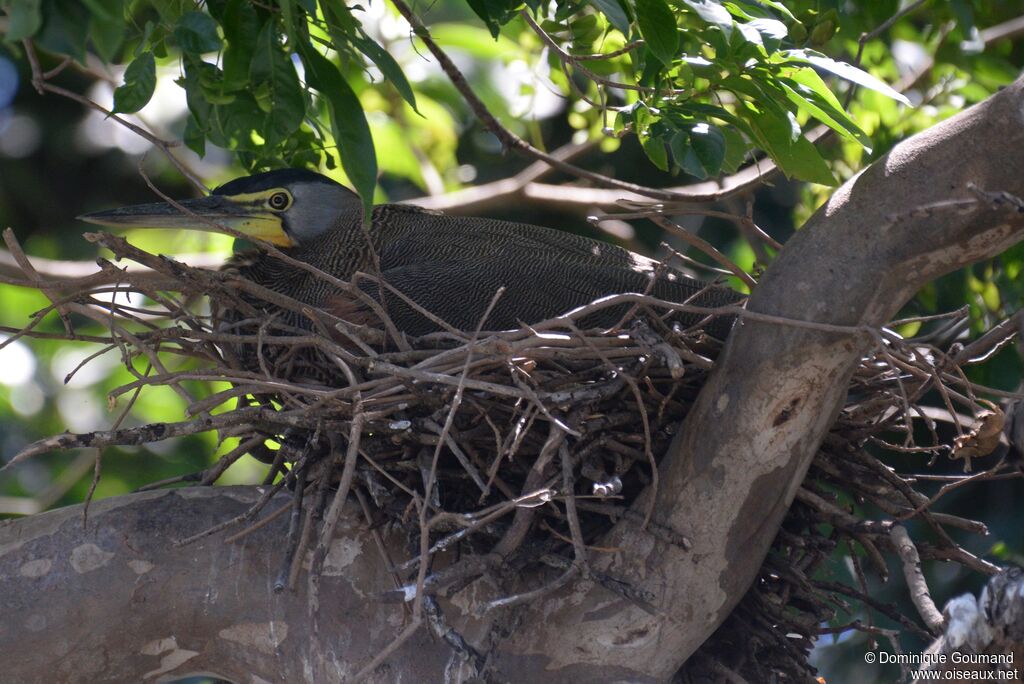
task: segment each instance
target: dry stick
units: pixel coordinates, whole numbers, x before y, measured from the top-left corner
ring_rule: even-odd
[[[372,513],[367,500],[360,487],[355,487],[353,490],[363,512],[366,522],[385,567],[388,568],[396,589],[400,589],[402,585],[401,579],[398,574],[394,569],[394,565],[392,561],[383,538],[378,527],[374,523]]]
[[[651,470],[651,485],[650,494],[647,499],[645,515],[642,529],[646,530],[652,519],[660,485],[660,475],[657,463],[654,457],[651,445],[652,439],[649,419],[640,389],[635,379],[631,375],[620,370],[603,354],[594,348],[606,366],[628,384],[634,396],[641,419],[644,433],[644,452]],[[581,335],[578,329],[572,324],[573,331],[589,346],[589,341]]]
[[[288,569],[287,586],[289,590],[294,591],[297,585],[298,576],[301,570],[309,544],[312,538],[314,528],[318,519],[322,519],[324,507],[326,503],[327,492],[330,478],[325,473],[317,484],[317,494],[313,505],[306,512],[298,544],[290,568]]]
[[[291,508],[292,504],[288,503],[275,510],[265,517],[244,529],[224,539],[224,544],[231,544],[255,532],[269,524],[287,512]]]
[[[416,581],[416,591],[413,607],[413,619],[411,624],[355,676],[357,682],[370,672],[391,652],[396,649],[417,630],[423,618],[423,596],[429,555],[429,526],[426,519],[430,494],[434,487],[438,460],[444,440],[454,421],[454,417],[461,402],[464,387],[463,383],[473,354],[467,353],[463,371],[460,375],[460,383],[457,388],[433,456],[431,467],[424,490],[425,496],[421,502],[418,497],[413,501],[419,501],[420,551],[420,561]],[[501,286],[495,294],[481,318],[473,336],[474,342],[497,302],[504,293],[505,288]]]
[[[943,633],[945,625],[945,620],[932,599],[925,579],[921,570],[920,558],[916,547],[910,538],[904,526],[895,524],[890,532],[890,536],[902,561],[904,577],[910,590],[910,596],[921,617],[935,636]]]
[[[580,573],[579,566],[574,564],[551,583],[530,591],[519,594],[490,601],[482,609],[487,612],[500,608],[508,608],[533,602],[556,591],[567,584]]]
[[[753,278],[719,251],[712,245],[698,236],[686,230],[659,214],[652,214],[646,217],[660,227],[690,244],[703,252],[727,269],[748,286],[752,289],[756,287],[757,283]]]
[[[273,593],[281,593],[288,584],[293,563],[299,543],[299,528],[302,517],[303,497],[309,468],[303,468],[297,475],[287,536],[287,546],[278,575],[273,585]],[[325,481],[328,479],[325,475],[321,480]]]
[[[364,418],[360,397],[356,402],[353,409],[354,413],[348,438],[348,443],[340,480],[323,525],[314,554],[309,576],[310,586],[310,607],[315,618],[319,610],[319,587],[323,566],[330,548],[338,522],[354,477],[358,456]]]
[[[571,534],[575,557],[575,566],[586,567],[587,559],[586,545],[583,539],[575,498],[575,489],[572,460],[567,445],[563,442],[559,447],[562,469],[562,484],[564,492],[566,509],[566,517],[568,521]]]
[[[290,478],[282,478],[277,484],[266,489],[258,500],[246,511],[230,519],[212,526],[203,531],[183,539],[173,541],[173,545],[177,547],[183,547],[242,522],[250,519],[259,513],[269,500],[288,482]],[[276,517],[288,509],[289,504],[272,514]],[[297,463],[296,467],[300,467]]]

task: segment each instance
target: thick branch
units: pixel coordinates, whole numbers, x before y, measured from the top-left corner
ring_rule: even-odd
[[[273,582],[284,552],[281,543],[288,522],[284,516],[231,545],[219,533],[181,549],[172,543],[246,511],[261,496],[258,487],[182,489],[125,496],[92,503],[87,528],[83,529],[81,505],[23,519],[0,522],[0,579],[5,591],[0,606],[0,651],[5,682],[155,681],[162,676],[184,677],[190,673],[214,674],[238,682],[328,682],[349,678],[392,640],[407,618],[401,605],[375,603],[367,594],[395,589],[367,530],[355,516],[343,516],[325,565],[319,596],[320,608],[316,621],[309,619],[306,582],[300,582],[296,592],[273,593]],[[409,681],[439,681],[450,652],[437,647],[422,629],[393,655]],[[395,681],[392,671],[381,670],[368,681]],[[267,508],[275,509],[291,499],[282,493]]]
[[[621,549],[601,566],[647,593],[654,615],[597,586],[579,582],[539,609],[507,650],[535,654],[536,676],[558,669],[564,676],[587,678],[614,664],[657,679],[667,678],[720,624],[750,584],[826,430],[834,420],[856,362],[875,342],[868,336],[835,334],[745,319],[738,324],[664,464],[655,508],[657,521],[692,541],[692,551],[666,544],[626,518],[603,545]],[[824,323],[854,326],[885,324],[924,283],[962,266],[1000,253],[1024,236],[1024,217],[1014,203],[977,199],[968,185],[1024,196],[1024,81],[1020,81],[979,105],[907,141],[842,187],[790,242],[763,277],[748,306],[757,312]]]

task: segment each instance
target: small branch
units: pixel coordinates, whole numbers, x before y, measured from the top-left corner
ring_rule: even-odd
[[[904,526],[895,524],[890,531],[890,536],[902,561],[904,576],[910,591],[910,596],[921,617],[930,630],[936,635],[941,634],[945,626],[945,620],[932,599],[925,579],[921,570],[920,558],[916,547],[910,538]]]

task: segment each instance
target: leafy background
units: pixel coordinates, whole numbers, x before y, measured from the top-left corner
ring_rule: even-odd
[[[23,39],[33,40],[43,70],[61,68],[49,83],[89,98],[168,141],[182,141],[172,153],[211,186],[246,172],[289,166],[314,166],[356,188],[367,203],[438,195],[508,177],[526,168],[530,159],[503,152],[501,141],[477,117],[393,6],[378,0],[360,5],[294,0],[265,5],[241,1],[2,0],[0,59],[0,226],[12,226],[31,256],[88,262],[97,256],[74,216],[92,210],[154,199],[139,170],[168,194],[186,196],[195,192],[160,150],[99,112],[57,94],[36,92]],[[714,2],[710,0],[598,0],[525,5],[497,0],[441,1],[413,7],[441,47],[451,55],[482,103],[509,130],[537,149],[552,150],[571,142],[594,144],[576,164],[627,181],[654,187],[674,186],[734,172],[755,147],[769,154],[787,175],[757,192],[753,218],[782,243],[841,182],[904,138],[988,96],[1020,74],[1024,50],[1017,39],[984,46],[982,30],[1024,14],[1019,2]],[[62,431],[102,429],[111,422],[105,393],[130,379],[116,352],[103,354],[66,379],[95,349],[89,344],[19,339],[0,350],[0,453],[5,460],[34,439]],[[974,334],[1005,318],[1022,304],[1024,248],[1016,247],[997,259],[945,277],[924,289],[905,313],[930,314],[968,306]],[[138,449],[105,449],[96,497],[120,495],[151,481],[201,469],[230,446],[196,436]],[[92,454],[50,454],[0,476],[0,513],[17,514],[83,500],[91,484]],[[969,549],[999,562],[1019,561],[1024,553],[1019,517],[1020,484],[994,482],[946,499],[945,510],[987,521],[991,539],[967,542]],[[611,240],[655,256],[662,242],[680,246],[649,223],[587,223],[587,211],[565,203],[513,200],[488,206],[490,215],[549,225]],[[866,637],[848,631],[814,653],[826,676],[837,681],[892,681],[897,671],[863,664]],[[755,253],[728,221],[698,215],[683,222],[747,269],[757,269]],[[232,241],[219,235],[148,233],[130,236],[140,245],[169,253],[230,252]],[[137,397],[129,422],[181,420],[184,404],[170,389],[155,388]],[[16,330],[48,303],[39,293],[0,285],[0,324]],[[1019,387],[1020,355],[1006,348],[972,378],[1006,390]],[[979,580],[936,563],[927,568],[938,602],[979,586]],[[243,461],[228,472],[228,481],[249,482],[261,478],[264,465]],[[931,66],[907,94],[912,108],[888,88],[927,66]],[[823,123],[835,134],[815,147],[803,133]],[[874,581],[880,598],[900,602],[899,590]],[[743,203],[731,200],[716,208],[743,214]],[[845,559],[837,558],[833,573],[848,577]],[[620,56],[600,61],[586,56],[622,50]],[[50,316],[40,328],[56,332],[61,323]],[[907,455],[900,470],[926,465]],[[576,182],[555,172],[549,182]],[[886,25],[906,5],[913,11]]]

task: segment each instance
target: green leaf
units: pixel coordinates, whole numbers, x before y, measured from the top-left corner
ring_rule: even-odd
[[[307,83],[318,91],[327,101],[331,115],[332,129],[339,150],[343,168],[360,196],[367,216],[372,208],[374,192],[376,187],[377,162],[371,133],[359,99],[334,65],[306,43],[299,43],[298,48],[304,64]]]
[[[90,16],[84,4],[77,2],[57,2],[47,3],[44,14],[44,23],[34,39],[37,45],[50,52],[71,56],[81,63],[85,61],[87,39],[89,34]]]
[[[725,142],[725,153],[721,169],[721,171],[727,174],[731,174],[736,172],[742,164],[750,150],[750,146],[738,129],[738,127],[726,127],[722,131]]]
[[[415,94],[400,66],[388,52],[371,38],[360,31],[360,34],[352,38],[353,44],[379,68],[385,79],[393,85],[405,101],[418,113]]]
[[[112,111],[116,113],[133,113],[139,111],[150,101],[154,92],[156,83],[156,70],[154,57],[151,52],[143,52],[130,63],[124,74],[124,84],[118,87],[113,94],[114,106]]]
[[[711,25],[718,26],[722,32],[727,38],[731,36],[733,28],[733,21],[731,16],[728,11],[715,0],[682,0],[688,6],[705,22]]]
[[[692,128],[689,135],[691,149],[704,172],[706,177],[718,175],[724,162],[726,145],[725,139],[722,133],[717,127],[704,123],[699,123]]]
[[[41,0],[12,0],[6,5],[5,10],[8,16],[8,27],[5,37],[6,41],[13,42],[32,37],[40,28],[42,24]]]
[[[207,133],[208,139],[216,145],[232,150],[257,151],[261,146],[252,134],[260,132],[264,123],[264,116],[253,96],[247,93],[240,93],[227,103],[215,105],[211,108]]]
[[[276,30],[276,22],[267,21],[257,40],[249,74],[251,83],[263,92],[256,98],[260,108],[266,115],[260,132],[267,146],[276,146],[299,128],[305,115],[305,99],[293,64],[281,46]]]
[[[226,90],[233,90],[245,87],[249,82],[249,73],[253,55],[256,49],[256,41],[261,32],[261,20],[250,0],[228,0],[224,8],[222,25],[227,46],[223,56],[224,86]]]
[[[185,145],[201,157],[205,157],[206,134],[198,124],[194,115],[190,115],[187,119],[183,137]]]
[[[93,13],[93,20],[90,25],[92,42],[99,56],[106,62],[113,62],[126,37],[126,23],[124,15],[124,4],[119,0],[81,0]]]
[[[210,15],[199,11],[190,11],[182,15],[174,29],[173,35],[182,51],[187,53],[198,54],[218,51],[221,47],[221,41],[217,33],[217,24]]]
[[[804,62],[837,75],[846,80],[869,89],[876,91],[908,106],[912,106],[911,102],[903,95],[886,84],[868,73],[847,63],[834,60],[816,51],[805,49],[793,49],[777,53],[786,61]]]
[[[665,171],[669,170],[667,153],[664,140],[659,137],[641,136],[641,145],[645,153],[652,163],[660,170]]]
[[[789,9],[782,3],[775,0],[759,0],[760,4],[773,8],[785,17],[791,21],[795,21],[796,19]]]
[[[648,49],[663,65],[670,65],[679,55],[679,36],[674,14],[664,0],[636,0],[636,10],[638,27]]]
[[[467,0],[474,13],[484,22],[493,38],[497,39],[501,26],[510,21],[521,3],[517,0]]]
[[[806,69],[814,78],[810,78],[805,74],[801,75],[802,82],[784,77],[779,79],[779,83],[786,93],[792,103],[847,139],[860,144],[870,153],[872,144],[870,137],[851,119],[831,93],[813,70]],[[817,79],[827,95],[819,91],[812,82]]]
[[[625,36],[629,35],[630,20],[625,10],[618,0],[590,0],[590,3],[602,13],[606,17],[613,27],[620,31]]]
[[[805,181],[834,186],[837,182],[828,166],[816,148],[804,136],[792,139],[792,125],[790,121],[779,117],[769,110],[759,112],[747,105],[743,108],[759,142],[787,177],[796,178]]]

